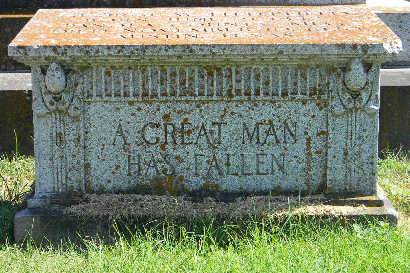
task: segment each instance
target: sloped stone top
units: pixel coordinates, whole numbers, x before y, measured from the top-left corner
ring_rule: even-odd
[[[399,38],[374,14],[363,6],[342,6],[298,7],[294,6],[256,7],[172,8],[133,9],[93,9],[39,10],[9,46],[9,56],[97,56],[153,54],[157,55],[188,54],[232,54],[241,53],[288,54],[292,53],[321,54],[333,53],[374,54],[387,54],[399,52],[401,45]]]

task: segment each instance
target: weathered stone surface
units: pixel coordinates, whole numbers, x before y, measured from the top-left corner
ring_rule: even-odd
[[[334,54],[379,55],[387,52],[398,53],[401,49],[401,43],[393,33],[373,14],[362,6],[327,6],[323,7],[212,8],[138,9],[87,9],[65,10],[40,10],[9,46],[9,55],[16,56],[126,56],[131,55],[140,56],[205,55],[261,54],[292,55]]]
[[[146,192],[178,194],[206,191],[247,192],[316,192],[374,194],[376,190],[377,145],[379,94],[379,66],[400,50],[400,41],[374,14],[362,7],[354,6],[315,7],[219,8],[43,10],[39,11],[9,46],[9,54],[32,66],[35,155],[36,159],[36,195],[30,206],[40,206],[66,192]]]

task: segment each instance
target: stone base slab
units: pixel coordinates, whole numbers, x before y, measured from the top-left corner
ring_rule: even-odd
[[[324,219],[332,221],[341,221],[348,224],[353,222],[371,219],[379,219],[396,225],[398,220],[398,214],[379,186],[377,196],[347,197],[340,197],[320,195],[315,195],[306,197],[290,196],[274,196],[268,195],[241,197],[233,197],[229,200],[222,200],[220,195],[216,192],[197,198],[127,194],[105,194],[101,195],[91,194],[83,196],[83,201],[69,207],[39,208],[28,208],[21,211],[15,216],[14,229],[15,242],[21,243],[31,237],[35,242],[52,243],[57,244],[64,240],[80,244],[83,238],[100,238],[109,243],[115,239],[117,233],[113,225],[118,224],[119,230],[127,232],[127,227],[140,226],[145,226],[158,220],[165,220],[175,223],[181,223],[185,224],[200,219],[214,219],[215,223],[227,221],[240,221],[250,217],[268,216],[278,221],[284,220],[290,215],[301,215],[307,219]]]

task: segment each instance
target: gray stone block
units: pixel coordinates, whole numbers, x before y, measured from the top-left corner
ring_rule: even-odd
[[[235,193],[265,192],[308,193],[327,192],[341,194],[348,192],[366,196],[376,192],[377,144],[379,95],[379,71],[381,63],[400,51],[400,41],[373,13],[361,6],[290,7],[161,9],[40,10],[9,46],[9,54],[32,67],[35,156],[36,160],[36,192],[32,206],[50,203],[34,200],[53,199],[61,193],[108,192],[143,192],[148,190],[156,194],[186,194],[210,190]]]
[[[346,217],[381,217],[396,221],[397,215],[383,207],[384,202],[376,195],[378,112],[380,104],[379,83],[380,65],[402,50],[400,40],[371,12],[362,6],[322,6],[318,7],[273,7],[142,9],[106,9],[40,10],[18,35],[9,46],[9,54],[19,61],[31,66],[33,89],[34,148],[36,160],[36,189],[27,209],[16,216],[16,239],[21,242],[28,233],[35,238],[60,239],[78,229],[81,222],[90,228],[93,234],[101,227],[103,231],[112,225],[80,220],[95,213],[95,204],[110,215],[124,217],[145,216],[146,211],[124,206],[124,199],[141,206],[148,199],[149,216],[161,214],[172,217],[196,215],[194,198],[204,202],[208,210],[198,210],[209,215],[208,197],[222,201],[211,210],[224,216],[227,211],[243,212],[242,200],[259,200],[263,212],[272,195],[284,194],[305,195],[308,200],[319,192],[318,200],[346,204],[350,202],[367,205],[356,209],[334,209],[335,215]],[[68,207],[63,205],[75,196],[86,197]],[[282,195],[273,202],[278,205],[281,199],[290,200]],[[187,213],[181,216],[183,207]]]

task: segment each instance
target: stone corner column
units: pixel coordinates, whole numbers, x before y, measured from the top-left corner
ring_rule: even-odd
[[[81,80],[73,69],[61,65],[57,63],[51,63],[45,66],[32,65],[33,99],[34,145],[36,170],[35,195],[28,203],[28,207],[45,207],[58,202],[71,193],[84,191],[84,167],[83,139],[81,127],[82,121],[82,89]]]
[[[354,58],[343,68],[338,70],[334,89],[331,95],[329,112],[328,113],[328,127],[329,133],[328,137],[327,190],[328,193],[353,193],[367,195],[376,194],[377,165],[378,155],[377,147],[378,139],[378,112],[380,103],[379,96],[379,78],[380,64],[376,63],[365,63],[359,58]]]

